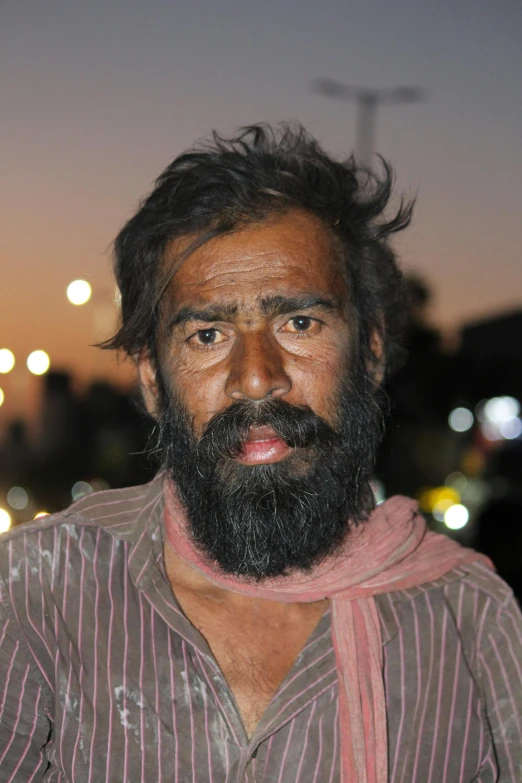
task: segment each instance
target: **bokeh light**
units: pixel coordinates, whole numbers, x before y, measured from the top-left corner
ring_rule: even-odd
[[[474,420],[473,413],[468,409],[464,407],[458,407],[451,411],[448,419],[449,425],[454,432],[463,432],[467,431],[472,427]]]
[[[516,439],[522,435],[522,422],[520,418],[513,418],[508,421],[502,422],[499,427],[499,431],[503,438],[510,440]]]
[[[483,435],[486,440],[494,442],[502,439],[498,426],[488,421],[486,421],[481,423],[481,430]]]
[[[500,424],[509,421],[518,416],[520,409],[520,403],[514,397],[507,396],[492,398],[486,402],[483,408],[483,415],[486,420],[496,424]]]
[[[463,504],[452,504],[446,511],[444,515],[444,522],[447,527],[452,530],[458,530],[463,528],[468,523],[469,517],[468,509]]]
[[[27,366],[30,372],[35,375],[41,375],[46,373],[50,365],[50,359],[47,353],[42,350],[35,350],[27,357]]]
[[[37,519],[42,518],[49,515],[49,512],[45,511],[41,511],[37,513],[36,513],[34,517],[34,519]]]
[[[92,486],[88,482],[82,481],[77,481],[73,486],[71,491],[71,495],[74,502],[75,502],[86,496],[90,494],[94,491]]]
[[[435,519],[440,522],[445,521],[445,516],[449,508],[455,505],[454,501],[447,498],[443,498],[435,503],[432,509],[432,514]]]
[[[454,471],[448,475],[445,480],[445,486],[452,487],[460,494],[466,491],[468,484],[468,480],[466,476],[460,471]]]
[[[5,399],[5,396],[3,391],[0,387],[0,406],[2,405]]]
[[[82,305],[88,302],[92,294],[92,289],[90,284],[84,280],[79,279],[70,283],[67,288],[67,299],[74,305]]]
[[[422,490],[419,496],[419,500],[421,508],[424,512],[432,513],[436,507],[441,508],[441,504],[447,503],[446,508],[452,504],[459,503],[461,498],[459,492],[452,486],[439,486],[441,487],[429,488]]]
[[[7,492],[7,501],[10,506],[14,509],[18,510],[22,510],[26,508],[29,502],[29,497],[27,491],[22,487],[18,486],[14,486]]]
[[[11,524],[11,517],[9,513],[4,509],[0,507],[0,533],[6,532],[10,528]]]
[[[485,439],[491,441],[511,440],[516,439],[522,435],[522,422],[519,416],[521,409],[520,401],[510,396],[501,396],[482,401],[477,408],[477,415],[481,423],[481,431]]]
[[[8,373],[13,369],[15,362],[15,358],[13,353],[8,349],[4,348],[0,350],[0,373],[4,374]]]

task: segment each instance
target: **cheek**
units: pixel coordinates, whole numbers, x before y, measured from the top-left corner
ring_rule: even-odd
[[[201,436],[204,427],[213,415],[223,409],[226,405],[226,397],[224,393],[226,374],[214,367],[212,372],[199,370],[179,363],[170,367],[169,376],[172,388],[191,417],[196,435]]]
[[[322,352],[320,358],[316,356],[308,357],[301,356],[298,361],[292,360],[288,369],[292,379],[292,399],[288,398],[289,402],[300,405],[307,405],[316,413],[332,424],[337,408],[337,403],[343,380],[348,370],[349,358],[349,351],[330,346]]]

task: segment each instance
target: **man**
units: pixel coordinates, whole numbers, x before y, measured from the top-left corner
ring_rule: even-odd
[[[145,403],[155,422],[155,446],[163,469],[149,486],[95,494],[54,517],[17,529],[3,538],[0,563],[1,585],[0,778],[4,782],[40,781],[245,781],[490,782],[522,780],[521,618],[510,591],[483,558],[427,531],[413,501],[394,497],[375,509],[369,482],[381,429],[379,385],[397,356],[403,306],[401,278],[388,239],[410,221],[409,205],[388,221],[382,217],[392,189],[387,166],[382,179],[356,168],[354,161],[335,162],[301,129],[254,126],[229,142],[219,138],[176,159],[116,240],[116,273],[122,296],[122,326],[108,347],[124,349],[136,362]]]

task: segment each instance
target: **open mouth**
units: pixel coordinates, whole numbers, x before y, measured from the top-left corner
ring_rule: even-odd
[[[241,463],[250,465],[275,463],[288,456],[293,449],[276,433],[274,429],[268,426],[254,426],[249,429],[247,437],[237,458]]]

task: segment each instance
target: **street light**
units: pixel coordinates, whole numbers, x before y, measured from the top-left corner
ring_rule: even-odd
[[[319,78],[313,81],[313,89],[318,93],[337,100],[350,101],[356,103],[358,110],[356,141],[357,156],[361,162],[368,163],[371,157],[374,147],[376,116],[377,109],[380,104],[402,104],[418,102],[424,98],[424,91],[418,86],[403,86],[386,89],[370,89],[354,87],[331,79]]]

